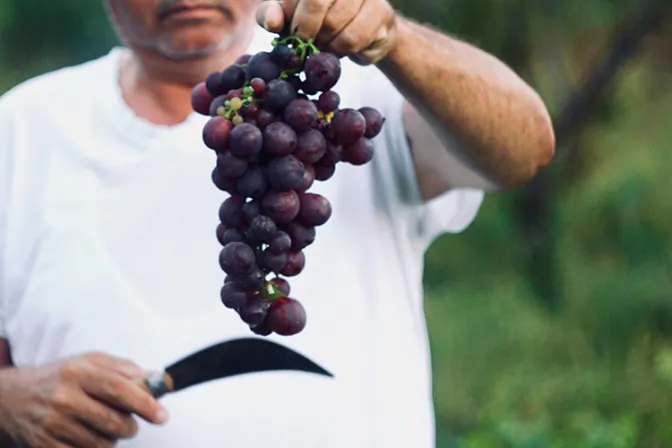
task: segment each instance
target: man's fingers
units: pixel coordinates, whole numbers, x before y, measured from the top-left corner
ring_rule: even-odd
[[[315,40],[318,45],[324,44],[329,42],[349,25],[361,10],[365,0],[353,0],[343,1],[341,0],[334,3],[328,12],[321,28]]]
[[[132,379],[142,377],[144,372],[139,366],[129,360],[124,359],[100,353],[93,353],[85,355],[85,357],[92,365],[108,370],[113,370],[126,377]]]
[[[156,399],[132,381],[114,372],[106,371],[101,369],[83,380],[82,387],[86,393],[119,410],[137,415],[150,423],[161,424],[167,420],[168,416],[166,410],[158,403]]]
[[[48,432],[51,437],[59,442],[58,447],[68,448],[72,447],[81,448],[110,448],[114,446],[114,441],[99,434],[73,419],[62,417],[56,422],[49,423]]]
[[[293,13],[290,29],[300,38],[306,40],[310,38],[315,38],[321,29],[328,12],[336,0],[299,0]]]
[[[283,30],[285,23],[285,16],[283,7],[280,1],[266,1],[261,3],[257,11],[256,18],[258,24],[267,30],[274,33],[279,33]]]
[[[121,412],[110,407],[88,396],[83,396],[80,402],[74,407],[75,411],[73,416],[80,422],[102,434],[112,439],[124,439],[133,437],[137,434],[138,426],[136,421],[131,414]]]

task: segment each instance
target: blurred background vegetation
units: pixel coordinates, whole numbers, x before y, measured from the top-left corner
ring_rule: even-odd
[[[668,448],[672,446],[672,204],[672,150],[672,0],[394,0],[394,4],[407,15],[472,42],[504,59],[541,92],[554,117],[559,148],[555,163],[526,188],[488,198],[478,219],[463,235],[442,237],[428,252],[426,266],[426,307],[432,341],[439,448]],[[3,0],[0,4],[0,92],[36,74],[99,56],[116,43],[99,1]]]

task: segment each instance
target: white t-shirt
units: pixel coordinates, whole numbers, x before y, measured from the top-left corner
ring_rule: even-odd
[[[217,262],[220,247],[215,237],[218,206],[227,197],[210,182],[215,155],[201,143],[201,130],[207,118],[194,114],[178,126],[158,126],[136,117],[122,99],[117,78],[121,47],[99,59],[31,79],[2,96],[0,105],[0,336],[9,340],[17,366],[38,365],[95,349],[131,359],[149,369],[161,368],[195,350],[226,339],[252,335],[236,314],[220,305],[219,292],[224,276]],[[340,164],[335,177],[312,188],[332,201],[333,217],[318,232],[317,242],[306,250],[307,266],[303,273],[291,279],[292,293],[307,308],[308,326],[298,336],[270,338],[301,352],[334,373],[335,379],[294,372],[256,373],[201,385],[161,399],[172,415],[169,424],[159,427],[142,424],[138,438],[118,444],[126,448],[268,448],[433,448],[434,423],[428,341],[422,301],[423,254],[428,246],[441,232],[459,233],[473,220],[484,196],[480,190],[454,190],[428,203],[422,203],[402,122],[402,97],[377,69],[360,67],[344,60],[342,79],[336,87],[346,107],[369,105],[380,109],[387,118],[384,133],[375,140],[375,160],[364,168]],[[248,52],[268,50],[272,36],[260,29]]]

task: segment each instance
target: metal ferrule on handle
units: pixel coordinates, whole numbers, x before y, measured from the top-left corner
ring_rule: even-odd
[[[158,399],[169,393],[173,391],[172,383],[172,379],[164,372],[155,372],[149,374],[145,376],[144,381],[144,385],[149,392],[154,398]]]

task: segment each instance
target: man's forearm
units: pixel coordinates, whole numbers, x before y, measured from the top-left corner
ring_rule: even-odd
[[[387,57],[377,64],[440,136],[445,136],[446,147],[457,137],[460,143],[459,155],[493,181],[503,187],[512,187],[528,180],[552,159],[555,144],[552,127],[546,108],[537,93],[503,63],[492,56],[470,45],[399,17],[396,43]]]

